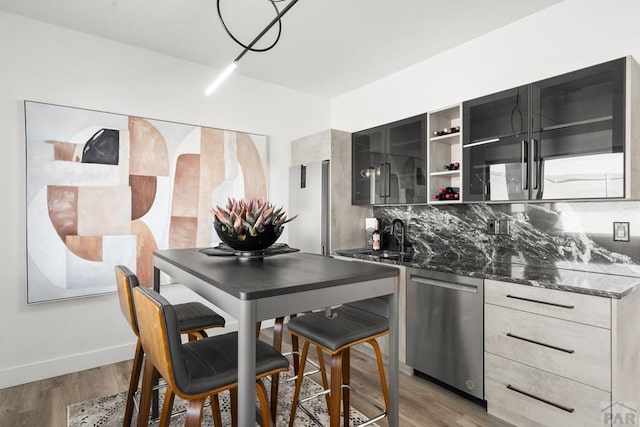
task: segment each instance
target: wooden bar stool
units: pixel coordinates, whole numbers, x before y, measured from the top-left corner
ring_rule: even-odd
[[[270,390],[270,394],[271,414],[273,423],[275,424],[277,415],[277,407],[279,387],[281,381],[279,374],[274,374],[270,379],[271,383]],[[294,376],[284,381],[296,381],[299,374],[299,365],[300,355],[298,337],[292,334],[291,339],[292,352],[282,354],[286,356],[291,355],[293,360]],[[277,317],[274,322],[274,327],[272,345],[277,351],[282,351],[282,345],[285,317]],[[305,377],[306,376],[325,371],[321,349],[317,347],[319,366],[311,361],[308,362],[313,365],[315,369],[304,373]],[[257,322],[256,327],[256,339],[260,334],[261,322]],[[327,389],[326,375],[323,375],[323,386]],[[290,319],[296,318],[297,314],[290,314]]]
[[[125,266],[117,265],[115,269],[119,301],[121,310],[137,338],[136,347],[127,398],[123,426],[127,427],[131,426],[135,400],[135,394],[137,390],[142,368],[144,353],[139,336],[139,331],[133,296],[133,289],[139,286],[138,277]],[[205,329],[221,327],[225,326],[225,319],[198,301],[174,305],[178,321],[179,333],[188,334],[190,341],[207,337]],[[140,412],[147,410],[141,406]]]
[[[388,390],[382,356],[376,339],[388,333],[388,317],[364,309],[356,305],[343,305],[334,310],[316,312],[295,318],[288,322],[288,328],[291,333],[304,341],[300,363],[300,371],[304,370],[310,344],[314,344],[331,355],[331,384],[328,390],[326,386],[324,391],[300,401],[299,397],[302,384],[302,376],[298,376],[295,388],[289,425],[293,427],[298,406],[311,418],[316,419],[301,403],[329,393],[328,409],[331,427],[338,427],[340,423],[340,402],[343,401],[343,426],[348,427],[349,420],[350,390],[383,411],[363,424],[367,425],[387,416],[389,404]],[[363,343],[369,343],[375,351],[384,402],[383,408],[350,386],[350,348]]]
[[[176,309],[153,289],[138,287],[133,291],[141,341],[146,354],[143,381],[142,400],[147,401],[150,396],[156,369],[168,383],[159,426],[168,426],[174,399],[176,395],[188,401],[185,426],[200,426],[204,402],[208,396],[214,401],[220,392],[237,390],[238,360],[238,333],[234,332],[183,343],[181,342]],[[262,425],[271,426],[268,400],[261,379],[288,369],[289,362],[280,352],[263,342],[256,340],[256,391],[262,413]],[[146,426],[148,422],[148,412],[139,414],[138,426]],[[221,423],[218,411],[213,410],[214,424],[219,427]]]

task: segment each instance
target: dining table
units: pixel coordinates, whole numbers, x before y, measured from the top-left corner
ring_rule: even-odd
[[[154,289],[160,292],[160,283],[166,280],[179,282],[237,320],[238,330],[238,426],[243,427],[256,427],[255,364],[256,338],[256,322],[371,298],[387,296],[389,305],[389,343],[387,373],[389,392],[388,422],[390,427],[397,427],[399,418],[399,294],[398,269],[380,264],[340,260],[327,256],[300,252],[286,253],[254,259],[247,259],[236,256],[210,256],[197,248],[157,250],[153,253],[154,274]]]

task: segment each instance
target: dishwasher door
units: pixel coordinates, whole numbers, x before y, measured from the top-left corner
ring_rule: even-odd
[[[416,370],[480,399],[484,399],[483,368],[483,300],[483,279],[412,268],[407,268],[407,364]]]

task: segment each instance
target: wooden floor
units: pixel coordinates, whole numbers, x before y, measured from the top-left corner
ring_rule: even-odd
[[[66,427],[66,407],[71,404],[127,390],[131,366],[131,362],[123,362],[0,390],[0,427]],[[423,379],[401,373],[400,382],[400,427],[447,426],[507,426],[508,424],[488,415],[484,408]],[[381,401],[375,361],[366,356],[354,351],[351,358],[352,368],[352,384],[368,395],[376,398]],[[372,411],[354,398],[354,406],[366,415]],[[266,341],[270,341],[270,330],[265,330],[261,337]],[[386,422],[380,422],[381,427],[386,426]]]

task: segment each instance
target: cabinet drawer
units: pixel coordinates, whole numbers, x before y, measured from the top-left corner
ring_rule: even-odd
[[[611,328],[611,300],[607,298],[524,285],[485,279],[485,302],[511,308],[573,321],[606,328]]]
[[[519,363],[485,352],[485,395],[487,402],[487,409],[490,414],[518,426],[604,426],[605,415],[602,410],[610,405],[611,397],[610,393]]]
[[[485,351],[536,367],[607,391],[611,391],[611,381],[610,330],[506,308],[485,303]]]

